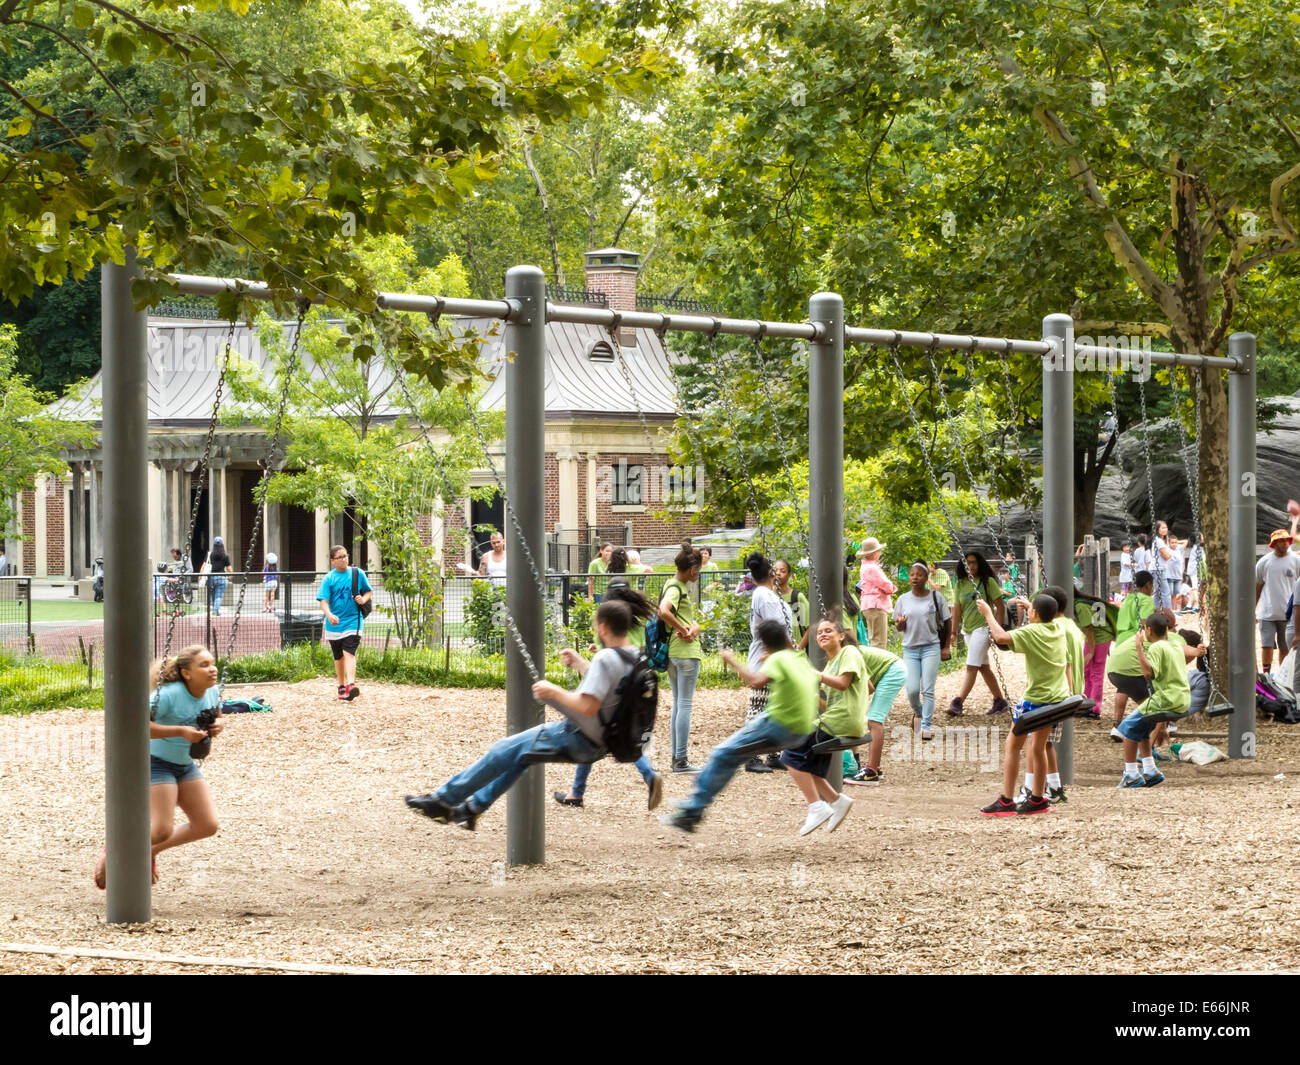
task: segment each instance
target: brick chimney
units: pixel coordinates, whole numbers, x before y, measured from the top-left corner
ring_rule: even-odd
[[[636,286],[639,267],[639,253],[617,248],[606,248],[585,253],[586,289],[605,294],[609,309],[621,312],[631,312],[636,310]],[[619,331],[619,342],[622,347],[636,347],[635,330],[629,327],[621,327]]]

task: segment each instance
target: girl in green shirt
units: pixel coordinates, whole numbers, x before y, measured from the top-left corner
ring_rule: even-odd
[[[962,634],[967,646],[966,668],[958,696],[953,699],[948,711],[950,715],[959,716],[964,712],[964,702],[973,688],[977,677],[982,677],[993,698],[990,715],[1001,713],[1011,708],[1000,687],[989,660],[991,639],[990,629],[977,608],[978,601],[988,602],[999,625],[1006,625],[1006,616],[1002,590],[987,560],[977,551],[966,552],[961,568],[965,572],[956,583],[953,623],[954,628]]]
[[[792,572],[787,560],[778,560],[773,564],[774,591],[789,604],[792,616],[792,639],[795,646],[801,650],[806,649],[809,633],[809,600],[803,592],[793,588],[791,582]]]
[[[690,764],[687,757],[693,698],[699,675],[702,653],[699,641],[700,627],[696,620],[696,610],[689,586],[699,578],[701,559],[700,551],[684,546],[675,559],[676,575],[666,583],[657,615],[670,632],[668,673],[673,701],[670,725],[672,744],[672,772],[677,773],[698,773],[698,767]]]

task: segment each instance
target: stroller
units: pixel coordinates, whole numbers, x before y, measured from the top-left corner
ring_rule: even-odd
[[[104,571],[103,558],[99,557],[94,560],[92,571],[92,575],[94,579],[93,588],[93,597],[95,602],[103,602],[104,598]]]

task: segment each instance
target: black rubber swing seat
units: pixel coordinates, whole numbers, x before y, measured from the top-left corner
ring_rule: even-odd
[[[746,760],[752,757],[779,752],[787,748],[782,745],[773,743],[769,741],[755,741],[734,750],[736,756]]]
[[[1207,717],[1212,718],[1231,715],[1235,712],[1235,708],[1229,703],[1225,701],[1221,701],[1207,707],[1205,711]]]
[[[1180,720],[1187,716],[1187,712],[1165,711],[1162,711],[1151,714],[1146,714],[1142,715],[1144,719],[1159,722],[1171,722]]]
[[[855,737],[833,737],[816,744],[812,748],[812,752],[816,754],[839,752],[870,744],[871,739],[870,735]]]
[[[1091,715],[1096,709],[1097,705],[1096,701],[1085,697],[1080,705],[1075,711],[1076,716],[1081,715]]]
[[[1085,701],[1083,695],[1072,695],[1060,702],[1045,705],[1024,713],[1017,719],[1012,728],[1012,734],[1023,735],[1055,724],[1073,716],[1081,710]]]

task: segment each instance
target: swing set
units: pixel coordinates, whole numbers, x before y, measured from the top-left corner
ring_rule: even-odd
[[[506,325],[506,475],[504,481],[487,455],[507,515],[507,731],[530,729],[543,718],[531,691],[545,647],[546,581],[536,562],[544,544],[544,462],[545,326],[549,320],[607,328],[615,341],[620,326],[706,335],[721,402],[735,415],[723,376],[732,363],[717,347],[720,335],[752,337],[755,362],[770,393],[765,339],[799,340],[809,344],[809,491],[806,527],[801,500],[793,499],[819,613],[840,611],[845,569],[843,550],[844,362],[846,343],[886,350],[904,390],[918,443],[925,441],[897,351],[903,346],[923,349],[935,380],[941,378],[933,356],[942,349],[964,352],[973,383],[975,351],[1001,354],[1003,383],[1010,389],[1009,355],[1040,357],[1043,368],[1043,553],[1045,579],[1073,591],[1073,382],[1077,358],[1118,362],[1120,350],[1076,345],[1070,316],[1049,315],[1038,340],[845,327],[842,296],[824,292],[811,297],[807,322],[775,322],[548,303],[543,272],[534,266],[516,266],[507,272],[504,300],[475,300],[386,293],[379,300],[385,309],[497,319]],[[134,250],[129,250],[124,265],[106,264],[103,275],[103,412],[106,492],[114,501],[115,518],[106,528],[105,694],[106,806],[108,867],[107,919],[111,924],[150,920],[149,814],[147,744],[150,588],[132,568],[137,530],[147,527],[147,317],[133,307]],[[1254,721],[1255,337],[1240,332],[1230,337],[1228,357],[1144,352],[1151,363],[1231,373],[1229,696],[1232,705],[1230,755],[1252,758]],[[528,865],[545,860],[545,802],[543,774],[530,771],[508,794],[507,861]],[[231,291],[266,301],[273,296],[268,286],[231,279],[173,275],[172,281],[185,294],[211,296]],[[1081,703],[1074,697],[1047,710],[1065,723],[1058,756],[1064,782],[1071,781],[1073,716]],[[274,460],[288,387],[286,380],[259,488],[261,495]],[[619,343],[614,350],[648,441],[652,436]],[[960,549],[958,530],[943,502],[930,454],[923,445],[922,456],[947,525]],[[747,460],[737,442],[737,461],[755,509],[757,498]],[[791,490],[789,452],[774,412],[770,415]],[[823,750],[841,750],[867,741],[859,737],[828,740]],[[1000,534],[984,521],[998,548],[1009,537],[999,512]],[[486,455],[489,444],[471,406],[470,418]],[[301,295],[294,355],[307,305],[315,301]],[[680,408],[678,412],[690,435],[692,415]],[[810,652],[819,663],[822,651],[812,643]]]

